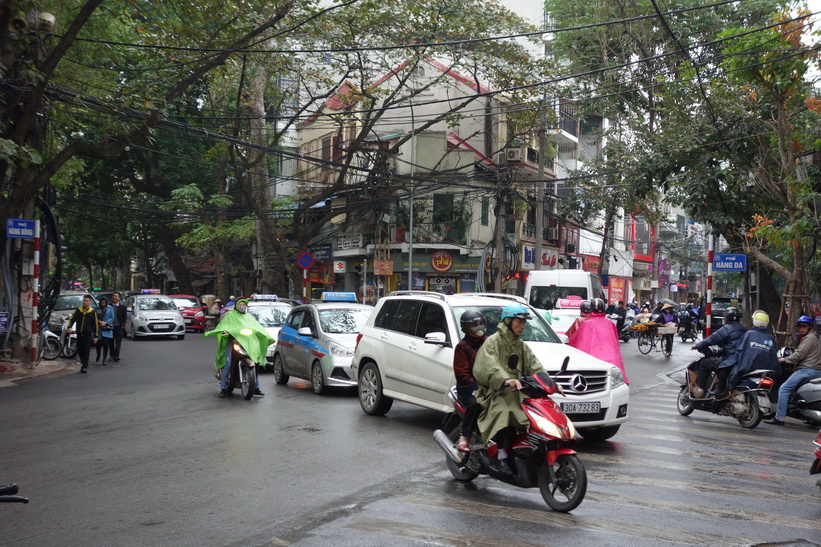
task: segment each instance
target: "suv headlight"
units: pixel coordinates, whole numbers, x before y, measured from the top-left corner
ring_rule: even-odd
[[[332,356],[337,357],[352,357],[354,354],[354,352],[348,348],[339,344],[333,343],[329,343],[329,351]]]
[[[614,389],[624,384],[625,384],[624,377],[622,372],[619,368],[614,366],[611,370],[611,380],[610,384],[612,389]]]

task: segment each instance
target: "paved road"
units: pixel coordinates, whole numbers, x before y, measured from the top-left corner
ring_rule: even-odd
[[[670,360],[656,354],[639,356],[635,342],[622,346],[631,380],[630,420],[610,443],[579,442],[577,447],[590,475],[587,499],[570,516],[549,511],[536,490],[520,490],[483,477],[467,485],[452,479],[431,436],[441,415],[398,402],[385,418],[365,416],[350,393],[314,396],[306,383],[293,380],[286,386],[275,386],[269,374],[261,378],[266,397],[248,402],[239,398],[217,399],[217,381],[208,375],[214,341],[190,334],[184,341],[126,341],[123,366],[93,367],[87,376],[75,373],[0,390],[0,438],[4,438],[0,481],[18,481],[32,504],[1,506],[0,544],[9,545],[409,545],[622,545],[745,544],[792,541],[821,543],[821,493],[808,473],[815,431],[795,423],[783,429],[765,425],[746,431],[731,419],[700,412],[684,418],[675,411],[676,386],[667,375],[694,357],[679,341]]]

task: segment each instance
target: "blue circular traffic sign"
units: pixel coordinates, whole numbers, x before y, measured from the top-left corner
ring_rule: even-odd
[[[299,267],[303,269],[308,269],[312,267],[314,263],[314,258],[312,254],[308,252],[302,252],[296,257],[296,262]]]

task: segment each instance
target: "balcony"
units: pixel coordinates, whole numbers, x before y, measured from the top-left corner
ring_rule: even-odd
[[[512,146],[506,150],[505,157],[506,162],[514,166],[524,173],[530,176],[537,176],[541,159],[541,155],[538,150],[526,145]],[[555,176],[554,167],[554,161],[551,159],[544,159],[544,166],[546,178]]]

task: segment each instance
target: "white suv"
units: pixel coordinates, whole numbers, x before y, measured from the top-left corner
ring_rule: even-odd
[[[359,401],[365,413],[372,415],[383,415],[389,411],[394,399],[445,412],[453,410],[447,394],[455,379],[452,367],[454,348],[461,337],[460,316],[468,309],[477,309],[486,317],[489,335],[495,332],[503,308],[514,302],[527,305],[523,299],[510,295],[467,293],[451,295],[420,291],[397,291],[379,300],[375,310],[360,332],[351,368],[358,383]],[[553,374],[559,371],[565,357],[569,356],[569,367],[557,379],[566,396],[556,398],[582,436],[593,441],[611,438],[627,418],[629,390],[618,367],[564,344],[534,309],[530,308],[533,319],[529,321],[522,336],[546,370]]]

